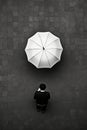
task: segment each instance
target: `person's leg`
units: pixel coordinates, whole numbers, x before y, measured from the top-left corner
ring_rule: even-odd
[[[46,104],[41,107],[41,111],[44,112],[46,111],[47,105]]]
[[[42,109],[41,108],[39,104],[36,104],[36,108],[38,112]]]
[[[47,104],[42,105],[38,104],[36,104],[36,108],[38,112],[40,111],[44,113],[46,111],[47,105]]]

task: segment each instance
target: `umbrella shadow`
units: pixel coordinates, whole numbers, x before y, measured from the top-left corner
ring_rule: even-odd
[[[41,69],[36,68],[36,67],[27,61],[27,60],[26,58],[27,63],[26,61],[27,73],[31,74],[29,73],[32,73],[35,77],[39,76],[37,77],[43,77],[41,76],[46,77],[50,77],[52,75],[53,76],[57,74],[60,74],[63,70],[64,62],[65,64],[64,54],[62,54],[62,56],[61,61],[57,63],[51,68],[39,68]]]

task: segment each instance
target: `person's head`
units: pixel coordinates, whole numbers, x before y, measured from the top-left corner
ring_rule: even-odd
[[[40,84],[40,89],[43,90],[47,89],[46,88],[46,85],[43,83]]]

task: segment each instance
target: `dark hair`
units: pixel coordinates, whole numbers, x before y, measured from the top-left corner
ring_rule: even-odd
[[[43,90],[47,89],[46,88],[46,85],[43,83],[40,84],[40,89]]]

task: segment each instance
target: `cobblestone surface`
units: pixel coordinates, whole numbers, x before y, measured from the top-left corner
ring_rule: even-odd
[[[85,0],[0,0],[0,130],[44,130],[42,129],[49,130],[66,130],[64,129],[71,130],[87,130],[87,1]],[[61,62],[55,65],[52,69],[48,69],[38,70],[34,66],[27,62],[27,59],[24,50],[28,38],[38,31],[50,31],[60,38],[64,49]],[[45,82],[49,88],[47,88],[51,93],[51,99],[48,108],[47,113],[43,114],[36,112],[33,100],[33,93],[37,88],[40,82]]]

